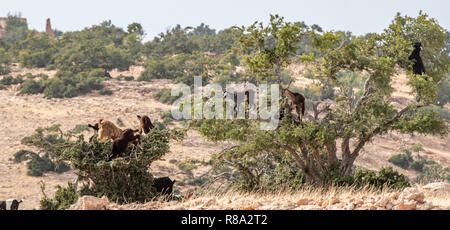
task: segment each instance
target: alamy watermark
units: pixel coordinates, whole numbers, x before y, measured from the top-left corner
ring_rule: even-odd
[[[263,130],[272,130],[277,128],[279,121],[279,102],[280,96],[278,84],[260,84],[257,86],[251,83],[228,84],[224,89],[221,85],[213,83],[203,86],[201,77],[195,76],[194,81],[193,93],[190,86],[181,83],[173,86],[171,90],[171,96],[175,97],[179,97],[172,105],[171,113],[173,118],[177,120],[206,119],[251,119],[260,121],[260,128]]]

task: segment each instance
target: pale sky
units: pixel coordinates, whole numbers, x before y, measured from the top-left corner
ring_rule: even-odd
[[[308,25],[317,24],[326,30],[346,30],[358,35],[370,32],[380,32],[389,25],[397,12],[411,16],[417,16],[420,10],[437,19],[440,25],[449,31],[450,21],[450,0],[311,0],[223,0],[219,1],[209,0],[169,0],[149,1],[128,0],[124,1],[104,0],[41,0],[37,1],[15,0],[0,0],[0,17],[6,16],[8,12],[15,13],[19,12],[28,19],[29,28],[41,31],[45,30],[45,18],[51,18],[52,27],[64,31],[70,31],[79,30],[101,22],[105,20],[111,20],[114,25],[124,28],[130,23],[135,22],[141,23],[147,33],[146,40],[150,40],[156,35],[177,24],[184,26],[196,26],[203,22],[213,28],[219,30],[235,25],[251,25],[255,20],[267,22],[270,14],[278,14],[285,17],[286,21],[303,21]]]

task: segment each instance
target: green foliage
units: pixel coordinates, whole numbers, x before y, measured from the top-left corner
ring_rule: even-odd
[[[230,178],[239,181],[238,186],[245,190],[258,188],[271,182],[268,178],[273,175],[276,167],[288,167],[289,175],[301,175],[308,183],[324,185],[328,183],[330,178],[351,182],[354,174],[354,163],[364,146],[372,141],[374,137],[392,131],[446,136],[448,130],[445,122],[433,111],[427,109],[436,97],[437,83],[448,74],[449,59],[445,51],[444,29],[433,19],[420,13],[416,18],[397,15],[391,25],[381,34],[371,34],[364,36],[353,36],[346,32],[323,31],[316,27],[310,29],[299,23],[285,23],[282,17],[272,15],[268,25],[256,22],[248,27],[242,27],[239,39],[246,66],[259,83],[274,75],[281,84],[283,72],[291,62],[306,62],[309,74],[317,83],[304,91],[307,101],[311,101],[310,106],[314,103],[314,120],[308,116],[301,122],[289,116],[285,116],[274,130],[261,130],[259,125],[261,121],[249,120],[202,120],[195,128],[208,139],[214,141],[231,141],[236,144],[233,149],[220,154],[216,159],[218,165],[227,165],[232,170]],[[413,102],[400,109],[392,104],[393,89],[390,83],[399,70],[398,66],[407,70],[410,84],[415,94],[419,95],[421,99],[420,103]],[[426,76],[416,76],[409,73],[412,63],[407,59],[412,50],[411,43],[419,39],[428,49],[422,58],[431,69]],[[398,180],[399,185],[407,184],[397,172],[387,169],[372,177],[369,181],[376,186]],[[295,55],[305,36],[311,41],[311,49],[300,57]],[[393,160],[407,168],[413,161],[407,155]],[[323,100],[332,97],[333,101]]]
[[[19,163],[24,161],[29,160],[31,155],[37,155],[37,154],[29,150],[20,150],[14,154],[14,163]]]
[[[24,82],[19,88],[20,94],[34,94],[43,93],[45,98],[70,98],[89,93],[93,90],[99,90],[103,88],[102,81],[108,78],[107,72],[103,69],[94,69],[88,72],[81,72],[76,74],[66,71],[60,71],[56,73],[55,77],[51,78],[47,76],[42,76],[40,80],[34,80],[30,79]],[[110,95],[111,91],[106,90],[99,92],[102,95]]]
[[[8,66],[11,62],[11,59],[9,55],[6,51],[5,49],[0,47],[0,75],[3,75],[9,73],[9,69]]]
[[[27,24],[24,22],[19,20],[20,17],[21,19],[21,14],[14,15],[8,14],[8,19],[6,23],[5,31],[1,39],[6,42],[9,43],[16,43],[20,41],[25,40],[27,36],[28,30]]]
[[[357,188],[362,188],[368,186],[370,186],[378,189],[382,189],[386,187],[393,188],[402,188],[410,186],[408,178],[394,170],[390,167],[382,168],[377,172],[372,170],[368,170],[363,168],[359,168],[354,171],[353,175],[349,175],[342,178],[339,174],[339,165],[335,165],[328,170],[326,177],[327,181],[333,185],[342,186],[353,186]]]
[[[11,85],[20,84],[24,82],[24,76],[22,75],[18,75],[17,77],[7,76],[3,77],[0,81],[0,84],[5,85]]]
[[[412,164],[413,160],[413,159],[410,151],[406,150],[405,153],[393,155],[388,160],[389,162],[402,168],[405,169],[409,168],[411,162]]]
[[[27,175],[32,176],[37,176],[35,177],[41,176],[46,172],[53,172],[62,173],[70,170],[70,167],[63,162],[56,163],[50,159],[48,153],[41,157],[37,154],[31,151],[27,150],[20,150],[14,154],[14,163],[18,163],[29,160],[27,163]]]
[[[416,171],[421,172],[422,172],[424,167],[427,162],[425,159],[419,159],[421,160],[417,160],[411,163],[411,168]]]
[[[387,168],[382,168],[377,174],[373,171],[361,169],[355,171],[354,178],[354,182],[356,185],[361,187],[366,185],[370,185],[374,186],[378,188],[382,188],[386,186],[393,188],[402,188],[410,186],[410,183],[407,177],[401,174],[394,170],[390,167],[385,167]]]
[[[416,182],[423,183],[423,184],[440,181],[448,180],[448,179],[450,175],[450,168],[446,167],[445,167],[435,162],[430,161],[426,162],[422,169],[420,173],[415,179]]]
[[[41,181],[41,191],[43,195],[43,197],[40,201],[40,210],[64,210],[69,208],[72,204],[76,203],[78,196],[75,191],[75,186],[72,182],[68,182],[68,186],[64,188],[59,185],[56,186],[57,191],[55,193],[54,198],[48,198],[48,197],[45,193],[45,183]]]
[[[172,124],[172,123],[174,120],[172,116],[171,112],[163,112],[165,113],[160,113],[160,116],[163,121],[163,122],[165,125],[169,125]]]
[[[106,195],[109,199],[120,203],[131,202],[143,202],[151,200],[155,195],[155,190],[153,187],[153,177],[148,171],[152,162],[159,159],[169,151],[169,140],[174,139],[179,140],[184,136],[184,132],[177,130],[154,130],[141,139],[142,143],[133,148],[131,146],[127,151],[126,156],[107,161],[111,148],[111,141],[100,143],[95,139],[90,143],[85,141],[83,135],[77,135],[85,129],[85,127],[77,127],[63,134],[58,125],[50,127],[37,129],[35,134],[22,140],[22,143],[34,146],[53,154],[58,162],[70,162],[71,167],[77,171],[79,182],[86,182],[81,190],[83,194],[92,195],[99,197]]]
[[[161,89],[156,95],[156,99],[161,102],[165,104],[172,104],[176,99],[177,101],[177,97],[172,97],[171,94],[171,89],[165,88],[163,89]]]
[[[246,28],[240,28],[243,33],[239,39],[242,51],[246,54],[245,61],[250,71],[258,77],[258,80],[264,80],[270,76],[279,76],[281,68],[286,67],[291,63],[292,59],[296,52],[300,40],[302,36],[302,29],[296,24],[284,22],[284,18],[277,15],[270,15],[270,25],[264,27],[261,22],[256,22]]]
[[[45,33],[37,35],[37,34],[32,32],[28,34],[27,39],[20,42],[16,48],[20,50],[18,53],[18,60],[22,66],[30,68],[41,68],[49,66],[54,64],[54,56],[57,51],[54,40],[53,40]]]
[[[165,56],[161,58],[154,59],[154,58],[147,60],[146,65],[145,63],[146,69],[141,74],[138,79],[138,81],[150,81],[153,79],[170,79],[176,83],[180,82],[184,83],[188,85],[193,85],[194,81],[194,76],[203,76],[203,82],[206,83],[208,79],[208,75],[207,71],[211,68],[215,60],[207,58],[201,53],[186,54],[182,53],[175,56]]]

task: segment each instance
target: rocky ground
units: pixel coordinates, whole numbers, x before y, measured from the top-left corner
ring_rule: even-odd
[[[156,210],[160,209],[169,210],[205,210],[209,209],[216,210],[450,210],[450,184],[439,182],[421,186],[410,187],[400,191],[396,190],[388,191],[376,191],[368,189],[357,190],[337,188],[324,192],[320,190],[311,189],[305,189],[292,194],[282,192],[278,194],[243,194],[232,192],[219,195],[204,195],[197,197],[186,198],[181,201],[154,201],[142,204],[134,204],[120,205],[109,202],[106,197],[100,198],[89,196],[81,197],[76,204],[72,205],[70,209],[77,210]]]

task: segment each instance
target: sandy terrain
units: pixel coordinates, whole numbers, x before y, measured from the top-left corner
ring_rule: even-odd
[[[45,99],[40,95],[17,95],[16,86],[10,86],[6,89],[0,91],[0,145],[6,147],[0,154],[0,200],[11,198],[24,199],[21,209],[28,209],[39,208],[39,201],[41,197],[39,181],[45,181],[48,196],[53,194],[55,184],[66,185],[68,180],[73,180],[75,176],[72,171],[63,174],[47,173],[42,177],[31,177],[26,175],[26,163],[15,164],[11,161],[13,154],[19,150],[30,148],[19,143],[22,138],[33,133],[35,128],[61,124],[62,130],[68,130],[79,124],[95,123],[100,117],[115,122],[120,117],[126,127],[138,127],[138,121],[135,114],[148,114],[152,120],[159,119],[160,112],[168,111],[170,107],[155,100],[154,95],[162,88],[170,88],[170,82],[166,80],[147,82],[109,80],[105,82],[106,88],[115,92],[110,96],[102,96],[94,93],[69,99]],[[439,162],[444,166],[450,166],[450,142],[446,139],[430,136],[420,136],[402,135],[393,133],[376,138],[371,144],[367,145],[356,163],[370,169],[377,169],[381,167],[391,165],[387,160],[391,155],[399,153],[403,148],[407,148],[416,143],[421,143],[425,150],[422,154]],[[150,170],[156,176],[169,176],[178,180],[185,176],[176,166],[174,162],[187,159],[209,160],[210,154],[219,151],[229,145],[210,143],[194,131],[189,131],[185,140],[181,143],[171,143],[171,152],[152,165]],[[394,102],[403,105],[414,98],[408,94],[409,89],[406,85],[406,79],[405,75],[398,75],[392,83],[396,89]],[[112,77],[121,75],[137,77],[143,68],[134,67],[126,72],[111,72]],[[27,70],[15,68],[12,76],[25,72],[53,74],[55,72],[38,69]],[[203,166],[193,171],[196,177],[208,171],[208,167]],[[176,186],[183,194],[195,189],[189,186]],[[416,176],[414,172],[393,167],[410,177]],[[296,82],[310,82],[305,79],[299,76]]]

